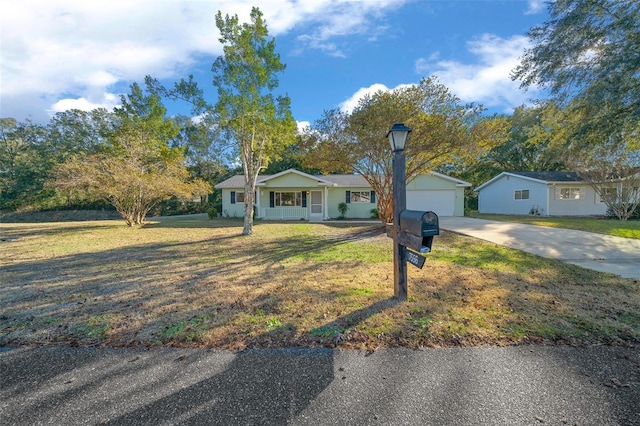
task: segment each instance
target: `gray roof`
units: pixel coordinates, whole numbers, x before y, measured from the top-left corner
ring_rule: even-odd
[[[318,175],[316,176],[323,179],[334,183],[338,186],[368,187],[370,185],[362,175],[350,175],[345,174],[341,175],[332,175],[322,176]]]
[[[322,186],[347,187],[356,188],[368,188],[371,186],[362,175],[348,174],[314,175],[309,175],[294,169],[290,169],[273,175],[259,175],[257,182],[258,186],[271,179],[289,173],[295,173],[308,178],[314,178],[318,180],[318,184]],[[215,189],[232,189],[244,187],[244,175],[236,175],[215,185]],[[435,172],[430,172],[433,176],[455,182],[457,186],[471,186],[470,183]]]
[[[539,180],[550,182],[580,182],[584,180],[578,176],[576,172],[572,172],[562,171],[556,172],[548,171],[546,172],[509,172],[512,174]]]
[[[244,188],[244,175],[235,175],[215,185],[216,190],[217,189],[240,188]],[[269,175],[260,175],[260,179],[271,176]]]
[[[364,187],[369,187],[369,184],[362,175],[349,175],[346,174],[342,175],[312,175],[316,178],[333,183],[337,186]],[[215,188],[219,189],[240,188],[244,187],[244,175],[236,175],[215,185]],[[257,183],[259,184],[275,175],[259,175]]]

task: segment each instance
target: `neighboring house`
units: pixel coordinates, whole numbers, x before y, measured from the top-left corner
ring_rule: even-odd
[[[306,220],[317,221],[333,219],[340,216],[338,205],[343,202],[348,205],[347,218],[371,219],[371,210],[376,208],[376,195],[367,181],[360,175],[310,175],[294,169],[290,169],[273,175],[259,175],[256,186],[256,217],[271,220]],[[440,216],[464,216],[464,189],[472,184],[438,173],[433,172],[428,175],[419,176],[407,184],[407,209],[433,211]],[[244,213],[244,176],[238,175],[217,184],[214,188],[222,190],[222,215],[232,217],[242,217]]]
[[[574,172],[503,172],[475,189],[478,194],[478,213],[514,214],[537,214],[549,216],[569,216],[606,215],[607,207],[601,198],[589,184],[585,182]]]

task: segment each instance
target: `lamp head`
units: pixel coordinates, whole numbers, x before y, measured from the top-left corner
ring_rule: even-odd
[[[390,144],[392,152],[403,151],[405,148],[406,142],[409,133],[413,130],[402,123],[395,123],[392,127],[387,134]]]

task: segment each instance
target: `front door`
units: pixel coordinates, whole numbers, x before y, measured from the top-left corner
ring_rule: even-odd
[[[323,214],[322,191],[310,191],[310,221],[323,221]]]

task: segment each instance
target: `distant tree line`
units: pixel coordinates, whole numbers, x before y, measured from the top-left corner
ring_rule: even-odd
[[[391,155],[384,135],[395,122],[403,122],[413,129],[407,149],[407,180],[432,169],[461,178],[477,186],[503,171],[576,171],[607,203],[611,214],[625,220],[637,213],[640,196],[640,29],[639,2],[621,0],[559,0],[548,4],[551,19],[528,32],[533,44],[511,76],[524,86],[548,87],[551,96],[532,107],[520,106],[510,115],[487,116],[481,105],[465,105],[434,77],[424,78],[418,85],[366,95],[351,112],[329,109],[304,132],[296,132],[288,96],[276,96],[277,74],[285,70],[259,9],[253,8],[250,22],[241,24],[236,16],[215,16],[225,53],[213,63],[214,83],[219,95],[215,103],[208,102],[191,76],[168,89],[149,75],[143,88],[135,84],[114,111],[99,109],[88,112],[73,110],[57,114],[45,125],[0,118],[0,210],[114,207],[130,225],[139,224],[154,207],[183,205],[193,199],[200,209],[214,209],[221,201],[211,186],[235,173],[245,175],[245,194],[253,194],[258,174],[272,174],[292,167],[311,173],[356,173],[364,176],[378,195],[378,215],[383,222],[391,219]],[[167,117],[161,98],[187,101],[192,107],[192,117]],[[254,200],[246,196],[244,234],[252,233]],[[469,208],[474,209],[475,193],[468,192]]]

